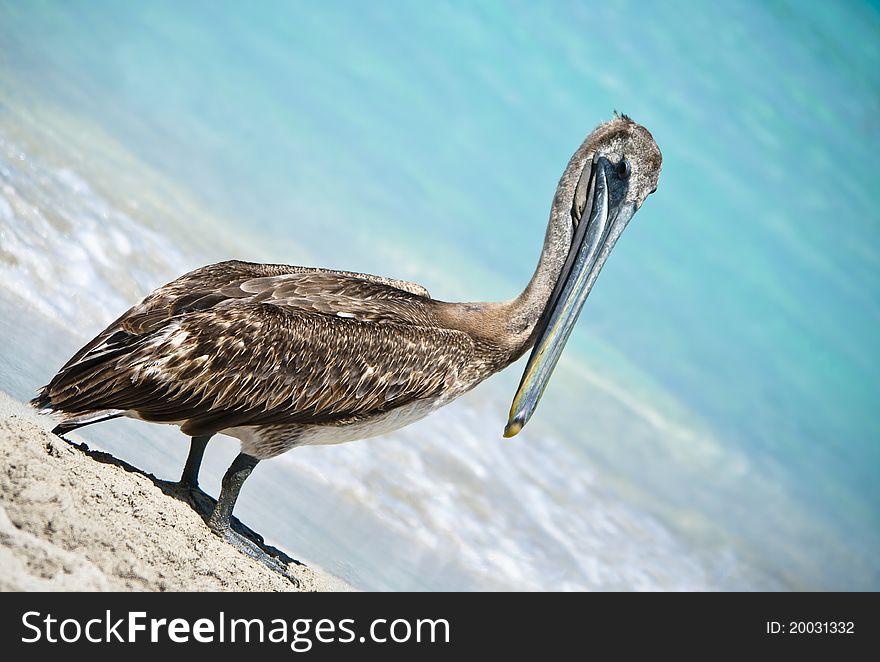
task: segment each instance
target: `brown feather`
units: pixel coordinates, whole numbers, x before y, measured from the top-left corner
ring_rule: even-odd
[[[407,282],[405,291],[395,285],[404,282],[341,272],[226,261],[191,272],[150,294],[78,352],[45,388],[53,409],[74,416],[96,410],[131,410],[148,421],[181,422],[185,434],[209,434],[229,427],[275,424],[325,424],[387,412],[415,400],[435,397],[455,382],[470,363],[475,342],[464,332],[439,326],[428,297],[418,294],[419,288]]]

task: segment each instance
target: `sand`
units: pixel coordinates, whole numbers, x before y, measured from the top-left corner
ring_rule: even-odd
[[[342,581],[315,568],[290,564],[294,582],[272,571],[228,545],[210,532],[201,517],[168,486],[150,475],[145,474],[110,455],[67,442],[49,433],[53,421],[39,416],[28,407],[0,392],[0,591],[307,591],[352,590]]]

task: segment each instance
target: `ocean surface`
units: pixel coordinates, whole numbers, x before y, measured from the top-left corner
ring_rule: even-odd
[[[444,300],[502,300],[518,294],[534,270],[558,176],[585,135],[616,108],[650,128],[665,156],[658,190],[637,214],[602,273],[536,416],[518,438],[500,438],[523,364],[517,364],[433,416],[390,436],[333,447],[302,448],[259,466],[244,490],[236,512],[270,539],[365,589],[684,590],[880,590],[880,186],[880,11],[876,3],[842,2],[280,2],[0,2],[0,388],[26,401],[81,344],[151,289],[200,264],[232,257],[364,271],[415,280]],[[84,439],[164,478],[177,478],[188,444],[176,428],[116,421],[81,431]],[[203,483],[214,494],[237,445],[227,438],[209,446]]]

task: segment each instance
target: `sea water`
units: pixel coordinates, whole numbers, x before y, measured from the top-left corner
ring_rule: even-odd
[[[415,280],[444,300],[501,300],[519,293],[536,264],[556,180],[581,139],[616,108],[651,129],[665,157],[659,188],[633,220],[596,286],[536,416],[516,439],[500,438],[521,363],[424,421],[389,436],[340,446],[300,449],[258,467],[245,489],[236,512],[270,538],[366,589],[879,589],[880,585],[880,426],[878,168],[880,161],[880,15],[875,4],[808,2],[434,2],[226,3],[0,2],[0,387],[26,401],[80,345],[151,289],[200,264],[233,257],[365,271]],[[81,431],[84,438],[164,478],[177,478],[187,441],[175,428],[116,421]],[[213,493],[237,446],[220,438],[209,448],[203,483]]]

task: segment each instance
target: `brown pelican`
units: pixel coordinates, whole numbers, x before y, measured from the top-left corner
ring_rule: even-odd
[[[224,476],[218,500],[205,515],[211,529],[254,557],[258,551],[230,529],[230,516],[243,482],[258,462],[302,445],[343,443],[389,432],[419,419],[456,398],[533,349],[511,409],[504,436],[516,435],[533,413],[581,309],[611,249],[631,217],[657,185],[662,157],[649,131],[625,116],[618,116],[594,129],[569,161],[556,190],[539,264],[524,291],[509,302],[453,303],[432,299],[426,289],[413,283],[365,274],[303,267],[230,261],[199,268],[157,289],[117,319],[69,360],[31,403],[42,411],[59,414],[63,422],[53,431],[60,434],[88,424],[123,415],[151,422],[173,423],[193,439],[180,483],[196,492],[200,464],[209,438],[218,432],[240,439],[241,451]]]

